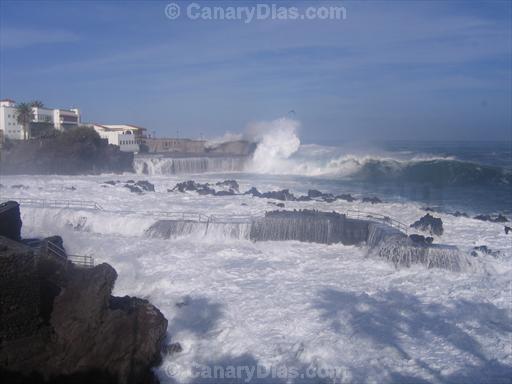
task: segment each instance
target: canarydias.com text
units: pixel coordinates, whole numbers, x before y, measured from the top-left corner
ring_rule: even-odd
[[[303,8],[295,7],[287,7],[276,4],[266,4],[262,3],[251,6],[214,6],[196,3],[171,3],[166,6],[165,11],[166,16],[172,20],[182,17],[192,20],[220,21],[224,20],[229,21],[241,21],[245,23],[249,23],[256,20],[345,20],[347,15],[346,7],[340,6],[312,6]]]
[[[279,366],[245,365],[208,365],[193,363],[186,375],[187,377],[191,378],[207,380],[215,380],[236,379],[248,383],[254,380],[269,379],[328,379],[333,383],[340,382],[345,375],[343,368],[336,368],[320,367],[313,365],[301,369],[284,365]],[[172,364],[165,366],[166,374],[170,377],[177,375],[178,371]]]

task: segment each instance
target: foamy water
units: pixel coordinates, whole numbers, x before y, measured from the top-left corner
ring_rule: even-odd
[[[482,382],[505,377],[512,372],[510,294],[512,243],[503,231],[503,225],[437,213],[444,223],[445,233],[435,241],[457,246],[462,252],[469,253],[474,245],[485,245],[500,252],[499,256],[482,255],[474,259],[479,268],[471,272],[458,273],[419,266],[397,269],[390,262],[370,256],[361,247],[294,242],[253,242],[231,236],[222,231],[205,236],[197,231],[175,239],[150,238],[145,231],[157,220],[150,212],[171,211],[222,214],[256,215],[273,208],[267,200],[245,196],[212,197],[189,193],[166,192],[178,182],[191,178],[203,182],[215,182],[229,177],[236,178],[237,173],[228,175],[158,176],[111,175],[93,176],[2,176],[1,196],[55,199],[94,200],[106,211],[28,208],[22,207],[23,237],[61,234],[68,252],[94,256],[97,262],[109,262],[120,273],[113,294],[145,297],[159,307],[169,321],[168,340],[182,344],[183,352],[166,358],[157,372],[163,383],[199,382],[190,375],[198,364],[286,367],[305,372],[307,368],[339,369],[338,379],[296,378],[289,382],[408,382],[421,379],[431,382]],[[409,202],[392,202],[376,205],[339,201],[328,203],[312,202],[285,202],[287,210],[306,208],[343,212],[349,209],[380,213],[410,224],[425,214],[420,204]],[[297,194],[304,193],[309,186],[301,179],[260,175],[241,177],[241,192],[254,186],[263,191],[286,188]],[[145,179],[155,184],[156,191],[137,195],[120,185],[108,186],[103,181],[112,180]],[[275,382],[279,380],[266,377],[252,382]],[[30,187],[23,190],[10,188],[17,183]]]

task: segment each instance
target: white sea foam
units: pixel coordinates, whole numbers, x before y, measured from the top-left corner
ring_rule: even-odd
[[[194,364],[286,366],[302,369],[309,367],[336,367],[342,370],[345,382],[374,382],[393,383],[405,378],[409,381],[448,382],[480,382],[506,376],[512,365],[509,341],[511,319],[509,311],[512,246],[501,225],[441,214],[446,232],[437,241],[457,246],[466,256],[474,245],[486,245],[501,252],[497,258],[484,254],[475,258],[486,266],[485,270],[468,273],[456,273],[440,269],[428,269],[421,265],[398,269],[381,258],[367,258],[365,248],[297,242],[253,242],[226,236],[223,228],[209,236],[188,235],[174,239],[148,238],[145,232],[157,219],[149,213],[160,211],[198,212],[204,214],[255,214],[270,208],[266,200],[244,196],[211,197],[190,193],[168,193],[167,189],[190,176],[151,176],[157,192],[133,194],[120,183],[115,186],[103,185],[104,180],[148,179],[134,175],[105,175],[101,176],[2,176],[2,197],[34,197],[52,199],[95,200],[106,211],[72,211],[22,207],[24,237],[61,234],[69,253],[95,256],[97,262],[110,262],[120,274],[113,294],[146,297],[160,308],[169,321],[168,334],[172,342],[180,342],[184,352],[166,357],[157,372],[163,383],[192,383],[189,373]],[[425,214],[418,204],[383,203],[376,206],[338,201],[331,203],[311,202],[286,202],[286,209],[307,208],[342,212],[348,209],[370,210],[410,224]],[[259,175],[241,182],[242,191],[253,185],[262,190],[289,188],[294,192],[309,187],[290,178]],[[218,174],[193,177],[202,182],[218,182]],[[26,190],[10,189],[15,183],[29,186]],[[318,379],[290,381],[316,383]],[[139,214],[125,214],[126,210],[136,210]],[[167,375],[171,366],[174,377]]]

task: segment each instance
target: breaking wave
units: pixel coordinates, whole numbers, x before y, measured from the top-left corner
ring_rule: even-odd
[[[254,137],[258,143],[257,147],[252,159],[246,166],[246,170],[257,173],[309,176],[327,176],[352,179],[371,182],[409,182],[447,185],[512,185],[512,170],[505,168],[497,167],[459,160],[453,157],[445,157],[431,156],[427,154],[411,157],[412,153],[384,153],[370,154],[363,152],[355,154],[351,148],[345,149],[341,148],[315,145],[301,145],[298,133],[299,123],[294,120],[283,118],[269,122],[259,123],[252,129],[259,133]]]

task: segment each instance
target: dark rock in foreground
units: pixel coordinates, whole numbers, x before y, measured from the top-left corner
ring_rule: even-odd
[[[426,215],[421,218],[421,219],[410,225],[411,228],[415,228],[429,233],[440,236],[443,234],[443,224],[441,218],[436,218],[431,215],[427,213]]]
[[[22,222],[20,217],[20,213],[19,204],[14,201],[10,201],[0,204],[0,235],[8,238],[12,240],[19,241],[21,238],[20,232],[21,233]]]
[[[90,269],[78,268],[63,260],[35,254],[33,249],[22,244],[0,237],[0,269],[2,276],[0,283],[0,379],[4,382],[14,383],[51,382],[86,383],[155,383],[151,367],[159,363],[161,345],[167,329],[167,321],[158,309],[145,300],[129,297],[118,298],[110,295],[117,276],[116,272],[109,264],[102,264]]]

